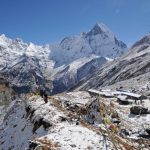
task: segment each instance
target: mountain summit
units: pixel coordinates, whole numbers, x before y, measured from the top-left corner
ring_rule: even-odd
[[[123,42],[118,40],[114,34],[110,30],[107,26],[101,23],[102,24],[96,24],[89,32],[85,33],[85,32],[77,36],[71,37],[66,37],[61,41],[54,46],[53,45],[51,55],[50,57],[56,61],[56,66],[60,66],[63,64],[67,64],[73,61],[82,57],[88,57],[92,54],[104,57],[112,58],[113,59],[120,56],[123,53],[127,50],[127,46]],[[61,57],[61,61],[60,59]]]
[[[108,34],[114,36],[114,35],[108,28],[105,24],[101,23],[96,23],[98,24],[95,24],[93,28],[88,32],[88,35],[94,35],[101,34],[105,34],[103,33]]]

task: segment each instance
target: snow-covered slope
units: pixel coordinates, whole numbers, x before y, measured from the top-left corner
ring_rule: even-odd
[[[11,86],[13,86],[14,90],[18,92],[19,93],[25,93],[30,91],[31,89],[32,91],[31,86],[34,89],[36,81],[38,80],[39,84],[41,84],[42,85],[44,81],[45,80],[42,72],[40,71],[43,70],[38,68],[42,67],[40,65],[40,60],[38,58],[30,57],[24,54],[24,55],[21,56],[15,59],[12,63],[7,65],[1,72],[2,72],[3,76],[8,77],[8,78],[11,82]]]
[[[134,44],[130,50],[124,55],[117,60],[113,61],[110,63],[105,64],[102,68],[98,70],[91,75],[86,78],[82,82],[78,87],[78,89],[83,90],[91,88],[100,88],[106,86],[108,86],[114,88],[122,88],[134,90],[139,92],[146,91],[148,95],[149,94],[149,90],[148,90],[147,86],[150,86],[150,78],[149,80],[150,74],[150,35],[148,35],[143,38]]]
[[[115,58],[119,56],[127,50],[127,48],[125,44],[117,39],[113,33],[103,24],[96,24],[89,32],[80,34],[80,35],[72,37],[66,37],[61,41],[54,44],[50,44],[43,46],[36,45],[32,43],[26,43],[19,39],[12,40],[4,35],[0,35],[0,67],[2,75],[8,78],[8,80],[12,82],[13,87],[21,89],[20,91],[23,92],[29,91],[29,89],[33,89],[36,79],[40,79],[40,85],[42,80],[48,89],[53,89],[53,93],[61,92],[66,90],[72,87],[76,84],[83,78],[98,68],[108,60]]]
[[[51,78],[53,82],[53,94],[59,93],[64,91],[67,90],[68,90],[78,83],[78,82],[89,74],[93,73],[96,69],[100,67],[105,63],[107,62],[106,58],[105,57],[101,57],[93,55],[89,56],[91,57],[84,57],[76,60],[71,63],[70,64],[63,67],[52,74]]]
[[[25,101],[22,98],[17,100],[13,107],[9,110],[2,125],[0,127],[0,141],[2,150],[7,150],[9,149],[14,150],[35,149],[38,145],[36,143],[43,143],[43,147],[48,146],[47,149],[76,150],[81,149],[91,149],[100,150],[98,149],[108,150],[112,149],[112,142],[105,136],[101,134],[97,131],[87,126],[82,125],[77,119],[79,117],[77,113],[67,109],[66,107],[59,107],[59,103],[51,98],[47,104],[44,104],[44,101],[41,97],[33,96]],[[73,102],[69,107],[70,109],[73,107],[84,107],[84,103],[79,101],[85,100],[85,104],[90,98],[89,93],[75,93],[74,96],[69,95],[69,99],[66,95],[66,100],[62,100],[62,105],[69,101],[70,97],[74,98],[74,97],[78,97],[77,102]],[[33,141],[33,145],[31,142],[31,145],[29,141]],[[76,112],[79,109],[75,109]],[[43,141],[47,141],[46,143]]]
[[[122,150],[131,149],[135,150],[140,149],[149,150],[149,136],[145,131],[149,128],[150,122],[150,114],[137,116],[130,113],[130,109],[134,104],[124,106],[119,104],[116,96],[109,98],[104,97],[99,95],[99,97],[92,95],[84,91],[76,92],[63,93],[52,96],[48,98],[48,102],[45,104],[43,99],[39,96],[35,95],[26,95],[19,98],[9,110],[6,116],[2,125],[0,125],[0,137],[1,149],[6,150],[24,150],[26,149],[31,150],[35,150],[41,147],[46,150],[90,150],[88,149],[97,150],[107,150],[124,149]],[[147,106],[148,103],[148,110],[149,108],[149,100],[144,100],[142,105]]]

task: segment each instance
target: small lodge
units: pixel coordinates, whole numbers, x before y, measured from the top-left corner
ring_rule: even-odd
[[[106,90],[102,90],[100,91],[92,89],[89,89],[88,91],[91,95],[96,96],[101,96],[109,98],[114,97],[121,96],[125,98],[126,99],[140,100],[143,99],[143,95],[141,95],[129,92],[123,91],[119,91],[115,90],[117,91]]]
[[[89,89],[88,91],[90,95],[95,96],[101,96],[109,98],[114,97],[114,94],[111,93],[111,91],[100,91],[92,89]]]

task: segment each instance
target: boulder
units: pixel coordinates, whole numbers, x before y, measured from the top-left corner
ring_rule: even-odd
[[[119,134],[121,137],[125,137],[130,135],[130,131],[126,129],[121,129]]]
[[[144,130],[149,134],[150,137],[150,128],[148,128]]]
[[[134,106],[130,108],[130,113],[133,114],[137,115],[144,114],[149,114],[148,108],[146,108],[142,106]]]

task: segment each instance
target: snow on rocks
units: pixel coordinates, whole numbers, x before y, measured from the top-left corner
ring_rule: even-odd
[[[20,101],[19,98],[14,105],[9,111],[5,117],[4,122],[0,128],[0,141],[3,149],[7,150],[10,148],[15,150],[28,148],[33,149],[40,146],[45,148],[54,149],[66,149],[70,150],[75,149],[75,150],[82,149],[99,149],[106,150],[113,149],[114,142],[117,147],[121,144],[124,148],[126,144],[130,147],[135,146],[135,141],[132,143],[130,142],[131,138],[135,140],[139,138],[140,132],[144,122],[144,124],[149,123],[148,117],[144,116],[141,116],[138,118],[129,114],[130,107],[118,104],[117,99],[113,98],[100,97],[100,99],[97,97],[93,97],[87,92],[79,91],[81,92],[72,92],[59,94],[54,96],[50,96],[46,104],[41,96],[34,95],[26,96],[26,101]],[[114,123],[120,123],[121,127],[118,132],[114,134],[105,124],[104,111],[103,107],[105,107],[107,113],[113,112],[111,114],[113,124]],[[144,126],[145,130],[144,132],[148,131],[148,126]],[[125,131],[129,131],[129,135],[124,135]],[[115,119],[119,118],[119,122]],[[22,136],[21,140],[18,139]]]
[[[94,132],[86,128],[79,125],[78,126],[74,125],[65,125],[67,126],[62,126],[56,131],[52,133],[38,139],[39,140],[44,140],[44,138],[51,139],[54,143],[58,143],[60,149],[63,150],[70,150],[74,149],[76,150],[80,149],[84,150],[89,149],[97,150],[102,149],[110,149],[110,145],[109,141],[102,136],[101,136]]]
[[[87,127],[83,126],[78,122],[74,119],[70,119],[69,112],[71,110],[63,110],[60,105],[58,105],[54,98],[50,96],[48,103],[45,104],[43,99],[39,96],[34,95],[26,98],[26,101],[17,101],[15,103],[7,114],[2,125],[0,127],[0,139],[2,150],[6,150],[10,149],[15,150],[28,148],[33,149],[35,145],[37,146],[42,145],[46,146],[48,144],[42,144],[45,143],[45,138],[49,145],[58,147],[58,149],[86,149],[90,148],[97,149],[111,149],[112,144],[107,138],[101,135]],[[79,103],[80,107],[84,103],[87,103],[90,97],[87,93],[77,92],[79,93],[68,93],[66,97],[67,98],[71,97],[76,100],[73,103],[78,105],[77,99],[82,95],[81,99],[81,103],[79,98]],[[62,95],[62,99],[64,99],[63,97]],[[82,100],[86,100],[84,102]]]
[[[30,98],[28,103],[26,105],[26,109],[27,113],[30,118],[32,123],[34,123],[33,133],[34,132],[35,132],[37,128],[38,128],[43,125],[43,126],[45,129],[52,126],[53,127],[61,122],[62,118],[67,118],[67,116],[65,116],[62,112],[58,110],[50,103],[49,102],[45,104],[43,98],[34,96]]]
[[[16,102],[12,107],[8,113],[7,114],[7,118],[6,116],[3,123],[0,127],[0,137],[1,147],[3,150],[14,149],[12,150],[25,149],[27,146],[28,148],[28,140],[33,138],[44,134],[44,130],[39,131],[38,136],[37,134],[33,134],[32,131],[33,126],[30,120],[26,119],[25,116],[25,107],[23,103]]]

